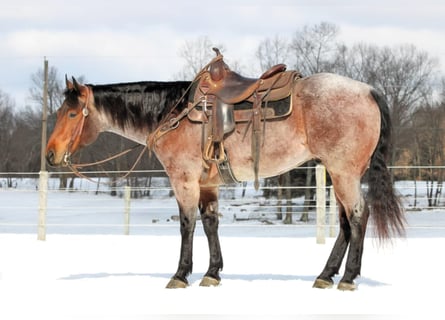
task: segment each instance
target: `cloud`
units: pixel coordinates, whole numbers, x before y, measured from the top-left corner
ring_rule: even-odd
[[[224,44],[228,61],[236,61],[244,67],[251,68],[256,48],[260,41],[276,35],[290,39],[295,31],[302,26],[328,21],[340,26],[342,39],[348,43],[365,42],[388,45],[400,43],[412,43],[445,60],[445,43],[442,38],[445,31],[445,3],[441,0],[423,0],[421,4],[413,5],[401,0],[388,1],[384,0],[365,1],[281,0],[270,1],[266,0],[228,0],[214,5],[207,0],[168,0],[158,1],[136,0],[77,0],[71,3],[49,0],[14,0],[3,4],[0,13],[0,88],[7,92],[16,92],[28,87],[30,74],[42,67],[43,56],[47,56],[51,65],[56,67],[61,74],[83,75],[92,83],[107,83],[125,81],[154,80],[167,81],[180,71],[184,63],[178,54],[179,47],[187,40],[193,40],[206,34],[212,42]],[[260,71],[252,70],[250,76],[258,75]]]
[[[411,44],[415,45],[418,49],[428,52],[430,56],[444,60],[445,58],[445,43],[443,40],[443,33],[437,30],[420,28],[416,30],[409,30],[405,28],[395,27],[386,27],[382,26],[366,27],[349,25],[341,27],[341,34],[340,38],[348,44],[361,43],[359,42],[389,46]]]

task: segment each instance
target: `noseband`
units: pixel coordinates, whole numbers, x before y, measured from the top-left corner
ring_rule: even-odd
[[[80,139],[83,132],[85,121],[89,114],[88,105],[90,94],[90,90],[87,86],[87,91],[85,103],[83,108],[82,109],[82,117],[78,124],[76,126],[72,133],[69,144],[68,145],[67,150],[64,155],[63,162],[64,160],[65,165],[71,165],[71,161],[72,149],[75,149],[78,145],[80,143]]]

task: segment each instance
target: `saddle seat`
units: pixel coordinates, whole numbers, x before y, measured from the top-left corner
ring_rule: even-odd
[[[214,48],[214,50],[217,54],[217,58],[209,66],[208,74],[206,75],[201,83],[200,88],[203,93],[213,95],[217,97],[227,104],[235,104],[245,100],[252,96],[257,89],[264,83],[264,80],[270,79],[286,70],[286,64],[279,64],[272,67],[261,75],[258,79],[245,77],[231,70],[226,63],[222,60],[222,56],[218,49]]]

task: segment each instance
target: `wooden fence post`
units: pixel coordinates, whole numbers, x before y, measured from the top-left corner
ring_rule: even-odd
[[[325,244],[325,236],[326,214],[326,170],[324,165],[316,165],[316,220],[317,224],[316,241],[317,244]]]
[[[38,228],[38,240],[45,241],[46,239],[46,223],[47,201],[48,179],[48,171],[40,171],[39,176],[39,205]]]
[[[43,97],[42,120],[41,145],[41,163],[39,177],[39,205],[38,228],[38,240],[45,241],[46,239],[46,223],[47,201],[48,179],[49,174],[46,170],[46,161],[45,154],[47,135],[47,115],[48,93],[48,62],[45,56],[44,61],[44,80]]]
[[[125,186],[124,189],[124,235],[129,235],[130,233],[130,211],[131,191],[131,187],[129,186]]]
[[[336,213],[337,215],[336,199],[335,194],[333,186],[331,186],[330,189],[329,211],[329,237],[335,237],[336,235]]]

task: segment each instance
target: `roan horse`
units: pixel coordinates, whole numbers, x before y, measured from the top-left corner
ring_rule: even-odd
[[[332,180],[339,209],[340,232],[322,273],[315,280],[314,287],[325,288],[333,286],[333,276],[338,273],[349,246],[344,275],[337,286],[340,290],[355,290],[354,279],[360,274],[365,232],[369,215],[373,218],[378,237],[383,240],[404,233],[404,222],[403,211],[394,190],[390,175],[385,162],[390,150],[391,125],[388,107],[383,97],[369,85],[334,74],[320,73],[296,80],[293,84],[291,92],[292,112],[285,117],[266,122],[263,141],[260,145],[261,160],[258,164],[258,177],[270,177],[286,172],[311,159],[317,159],[325,165]],[[48,163],[53,166],[69,166],[71,155],[82,147],[95,141],[99,133],[106,131],[113,132],[150,147],[165,168],[178,203],[180,216],[181,245],[178,269],[167,285],[168,288],[182,288],[188,286],[187,277],[192,271],[193,236],[196,222],[196,212],[200,212],[205,233],[208,239],[210,256],[209,267],[201,282],[202,286],[218,286],[223,263],[218,234],[218,188],[223,182],[217,170],[203,164],[202,125],[192,122],[185,116],[191,109],[190,102],[179,100],[187,85],[179,82],[176,86],[164,88],[160,96],[173,98],[180,102],[173,108],[160,103],[159,111],[147,110],[146,101],[154,98],[147,91],[146,83],[133,83],[109,85],[81,85],[74,80],[66,82],[65,100],[57,113],[57,122],[47,144],[46,155]],[[251,123],[236,123],[235,130],[224,137],[224,149],[229,159],[233,175],[240,181],[251,181],[255,179],[253,167],[252,146],[253,135],[246,135]],[[366,197],[361,190],[361,177],[368,171],[368,191]],[[166,128],[165,133],[159,134],[160,128]]]

